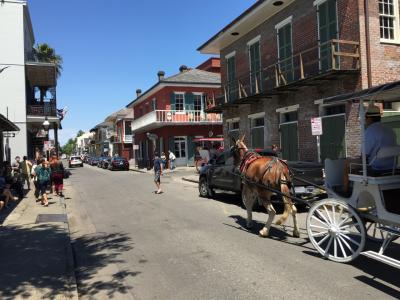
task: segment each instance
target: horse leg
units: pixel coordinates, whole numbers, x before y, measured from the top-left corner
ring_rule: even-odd
[[[247,220],[246,224],[247,228],[252,228],[253,224],[252,217],[252,211],[255,198],[249,187],[245,184],[244,186],[243,184],[242,196],[242,200],[244,205],[245,205],[247,212]]]
[[[292,203],[290,199],[284,196],[283,197],[284,207],[284,211],[282,216],[281,217],[276,223],[276,225],[280,225],[284,223],[287,219],[290,213],[291,215],[292,213]],[[284,195],[285,194],[289,195],[290,193],[288,186],[285,184],[281,184],[281,191]]]
[[[291,209],[293,220],[294,225],[293,232],[293,237],[299,238],[300,237],[300,233],[298,228],[297,215],[297,209],[295,205],[293,204],[291,205]]]
[[[269,202],[263,202],[263,204],[266,209],[268,213],[268,218],[266,223],[264,227],[259,232],[260,236],[263,237],[267,237],[269,234],[270,228],[274,218],[276,214],[276,212],[271,202],[267,201]]]

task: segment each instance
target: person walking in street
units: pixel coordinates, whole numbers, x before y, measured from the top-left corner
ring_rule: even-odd
[[[176,158],[175,154],[171,151],[169,149],[169,165],[171,172],[175,167],[175,162]]]
[[[30,189],[30,179],[31,175],[32,163],[27,159],[27,155],[23,157],[23,161],[21,164],[21,168],[22,184],[25,185],[25,180],[29,191]]]
[[[41,163],[41,159],[39,158],[40,159],[36,160],[32,166],[31,175],[32,180],[34,184],[35,189],[34,193],[35,199],[36,197],[36,202],[40,201],[40,192],[38,184],[37,177],[35,172],[37,168],[38,167],[39,167]]]
[[[159,156],[158,152],[155,152],[154,155],[155,156],[154,163],[154,175],[155,173],[154,181],[156,185],[157,189],[156,194],[160,194],[162,193],[161,186],[161,181],[160,177],[162,176],[163,167],[162,166],[162,161],[160,157]]]
[[[51,164],[51,180],[54,185],[54,189],[57,196],[63,197],[63,192],[62,194],[63,188],[64,168],[62,162],[56,157],[54,157]]]
[[[12,166],[12,170],[15,174],[16,173],[20,174],[21,172],[21,166],[22,168],[20,161],[20,157],[18,156],[16,156],[15,159],[14,163],[13,161],[11,168]]]
[[[35,171],[35,175],[37,176],[38,186],[42,197],[41,200],[41,204],[47,207],[48,206],[47,189],[47,188],[50,183],[51,174],[51,170],[49,167],[48,162],[44,159],[42,159],[41,164],[41,165],[37,167]]]

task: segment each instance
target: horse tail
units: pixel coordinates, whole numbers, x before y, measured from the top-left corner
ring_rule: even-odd
[[[287,219],[292,212],[293,204],[290,198],[283,196],[282,196],[284,204],[284,210],[283,214],[280,219],[276,222],[276,225],[280,225],[286,222]],[[281,172],[280,177],[280,188],[282,193],[288,195],[290,195],[290,184],[291,180],[290,176],[286,176],[285,172]]]

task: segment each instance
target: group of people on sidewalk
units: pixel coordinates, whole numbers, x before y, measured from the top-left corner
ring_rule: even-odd
[[[55,195],[63,196],[63,180],[65,175],[65,171],[62,162],[56,156],[52,156],[49,161],[41,157],[34,161],[30,161],[25,155],[22,161],[18,155],[12,165],[8,162],[3,162],[0,166],[0,209],[7,208],[10,200],[16,201],[22,199],[25,193],[24,187],[26,182],[28,191],[31,189],[31,181],[33,181],[35,189],[34,194],[37,202],[41,202],[42,206],[48,206],[47,190],[54,191]]]

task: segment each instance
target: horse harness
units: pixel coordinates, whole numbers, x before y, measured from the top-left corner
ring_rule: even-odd
[[[263,157],[264,156],[262,156],[256,152],[252,151],[246,151],[239,167],[240,177],[248,182],[252,183],[252,181],[248,178],[245,175],[250,165],[255,161]],[[271,170],[271,169],[276,163],[280,162],[286,166],[288,168],[289,172],[290,179],[292,179],[293,175],[293,173],[289,167],[288,166],[286,162],[274,156],[269,162],[264,171],[261,177],[262,178],[264,177],[267,172]],[[282,184],[286,184],[290,188],[291,188],[292,180],[282,180],[280,177],[278,182],[279,186]]]

